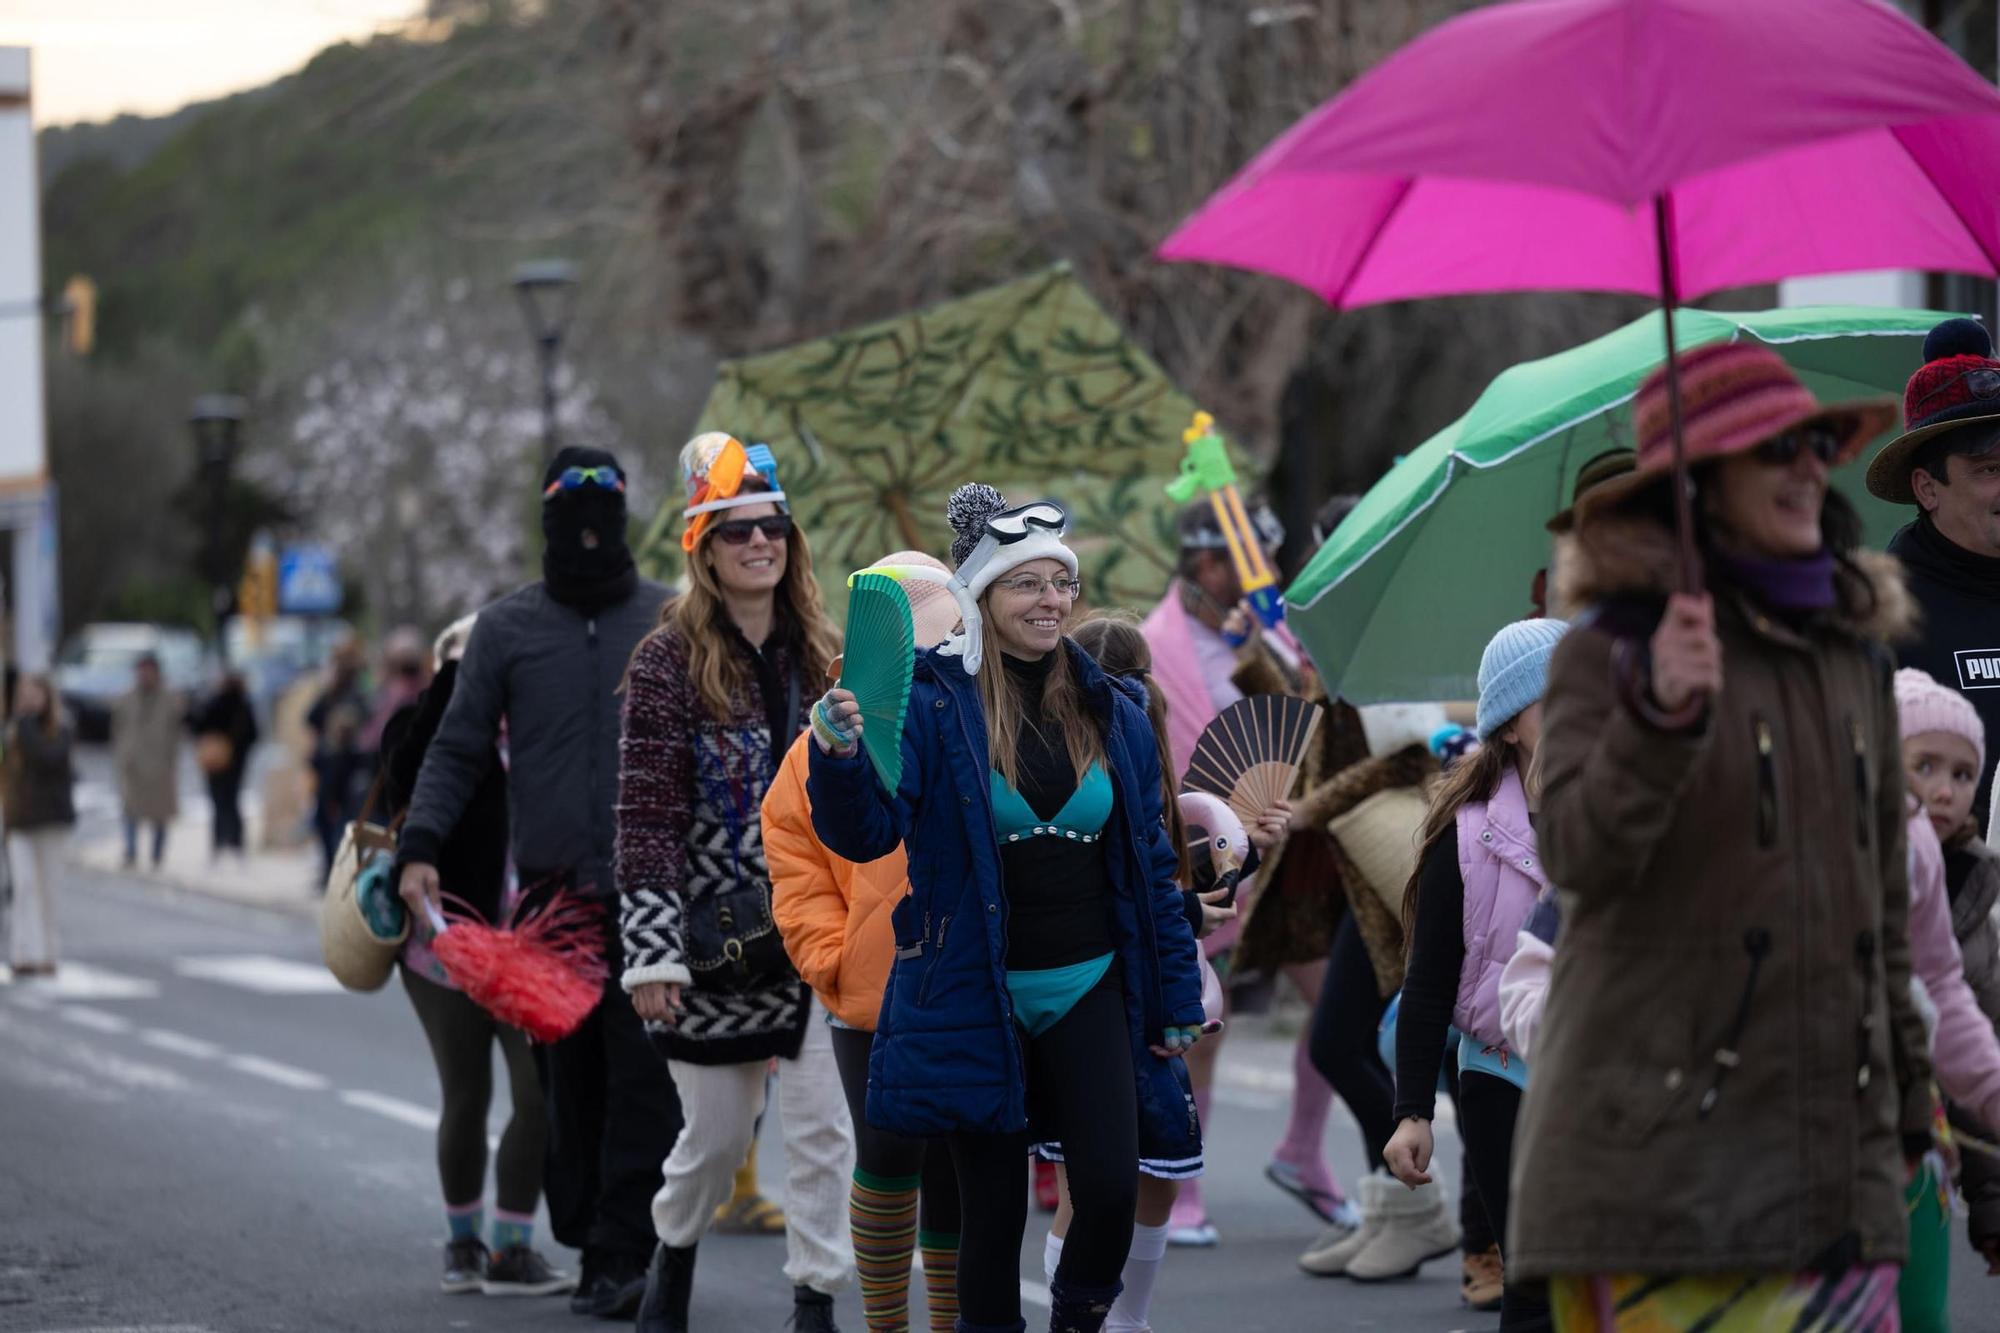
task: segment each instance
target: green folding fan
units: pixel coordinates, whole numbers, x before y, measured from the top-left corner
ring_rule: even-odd
[[[901,743],[911,688],[916,643],[908,593],[894,576],[864,570],[850,576],[847,626],[839,685],[855,694],[863,719],[862,745],[888,793],[897,792],[901,775]]]

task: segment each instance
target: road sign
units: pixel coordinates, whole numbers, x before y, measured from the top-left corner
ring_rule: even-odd
[[[314,545],[295,545],[284,548],[279,560],[278,575],[278,609],[281,614],[330,615],[342,609],[343,593],[334,556],[328,548]]]

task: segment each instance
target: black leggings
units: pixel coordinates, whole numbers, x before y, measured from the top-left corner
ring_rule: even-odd
[[[1387,1144],[1394,1131],[1394,1081],[1378,1050],[1378,1030],[1388,1001],[1380,995],[1375,975],[1353,913],[1345,915],[1336,934],[1312,1020],[1308,1051],[1313,1065],[1352,1111],[1362,1131],[1366,1164],[1371,1171],[1381,1168]]]
[[[428,1040],[441,1085],[443,1106],[437,1137],[438,1170],[445,1201],[452,1208],[478,1202],[484,1197],[487,1154],[487,1122],[492,1094],[492,1045],[497,1039],[507,1067],[512,1113],[498,1143],[495,1204],[503,1211],[533,1215],[540,1191],[546,1128],[542,1091],[527,1037],[519,1030],[500,1023],[460,992],[431,982],[405,966],[400,968],[404,985]]]
[[[855,1144],[857,1169],[881,1178],[898,1179],[920,1176],[919,1227],[924,1232],[956,1236],[961,1228],[958,1183],[948,1143],[940,1139],[913,1139],[873,1128],[867,1121],[865,1107],[873,1032],[835,1026],[830,1029],[834,1055],[851,1115]]]
[[[1022,1038],[1031,1119],[1037,1132],[1063,1143],[1073,1216],[1056,1276],[1058,1286],[1099,1290],[1117,1284],[1130,1249],[1137,1198],[1138,1154],[1136,1093],[1121,971],[1116,966],[1061,1019],[1039,1036]],[[1029,1208],[1024,1167],[1032,1136],[961,1133],[950,1138],[963,1204],[958,1280],[961,1316],[967,1324],[1008,1326],[1020,1320],[1020,1254]]]
[[[1459,1127],[1468,1166],[1478,1185],[1480,1199],[1505,1257],[1512,1143],[1522,1096],[1521,1090],[1505,1080],[1473,1069],[1459,1074]],[[1501,1329],[1545,1330],[1552,1327],[1546,1288],[1541,1283],[1517,1283],[1510,1277],[1504,1289]]]

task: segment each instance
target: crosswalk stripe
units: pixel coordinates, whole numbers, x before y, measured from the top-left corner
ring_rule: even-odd
[[[77,1005],[61,1005],[57,1011],[62,1018],[77,1025],[106,1034],[122,1034],[130,1031],[133,1025],[130,1020],[106,1012]]]
[[[196,1059],[211,1059],[220,1054],[222,1048],[213,1043],[170,1030],[162,1029],[148,1029],[140,1034],[140,1041],[154,1048]]]
[[[344,1090],[338,1095],[343,1103],[422,1130],[435,1131],[439,1122],[439,1113],[431,1109],[396,1098],[364,1090]]]
[[[178,958],[174,963],[175,972],[183,976],[237,987],[268,995],[341,993],[342,987],[323,966],[269,955],[248,954]]]
[[[227,1057],[226,1064],[239,1072],[299,1090],[322,1090],[330,1086],[329,1080],[319,1074],[252,1055],[237,1054]]]

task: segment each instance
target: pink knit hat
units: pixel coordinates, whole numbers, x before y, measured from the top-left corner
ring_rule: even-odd
[[[1983,770],[1985,754],[1985,734],[1981,720],[1974,706],[1960,693],[1942,685],[1920,669],[1905,668],[1895,672],[1894,687],[1902,735],[1906,739],[1935,732],[1961,736],[1972,744],[1979,757],[1979,765]]]
[[[903,583],[911,608],[916,643],[920,647],[933,647],[952,635],[959,621],[959,609],[944,585],[912,578]],[[892,553],[875,562],[879,565],[920,565],[948,574],[950,568],[935,557],[921,551],[907,550]]]

